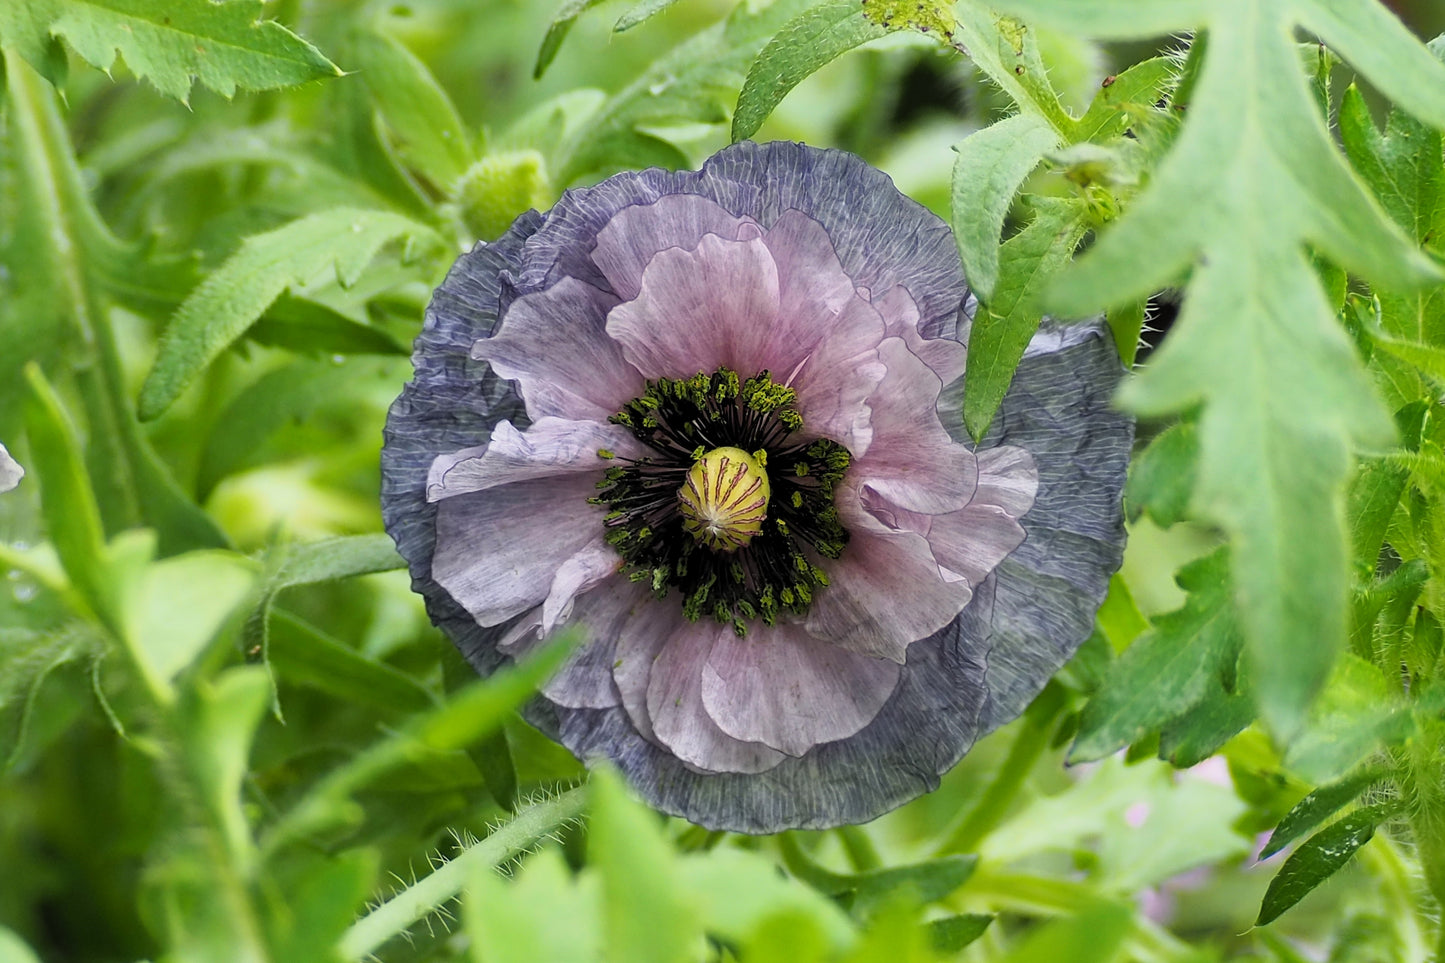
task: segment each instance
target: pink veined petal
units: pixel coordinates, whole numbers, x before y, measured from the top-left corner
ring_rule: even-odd
[[[901,339],[889,338],[878,348],[888,372],[870,399],[872,444],[863,456],[854,460],[848,476],[858,487],[872,490],[901,508],[936,515],[962,508],[973,495],[978,476],[977,461],[972,451],[951,438],[941,424],[936,411],[941,384],[933,370],[909,351]]]
[[[622,629],[638,607],[648,604],[650,593],[645,586],[634,584],[619,576],[578,597],[564,627],[580,630],[585,635],[578,647],[554,676],[542,686],[542,694],[561,705],[576,708],[606,708],[620,704],[621,698],[613,678],[613,667],[618,639]],[[499,643],[498,648],[513,658],[523,657],[541,644],[548,636],[540,631],[541,609],[537,608],[528,613]]]
[[[650,741],[668,748],[689,766],[702,771],[761,772],[774,767],[786,757],[764,746],[741,743],[724,734],[704,713],[699,694],[701,663],[709,649],[706,640],[690,645],[701,626],[685,621],[678,607],[651,599],[639,606],[623,628],[617,644],[613,675],[623,705],[640,734]]]
[[[436,518],[436,548],[432,561],[432,578],[452,595],[482,626],[495,626],[544,602],[552,590],[553,578],[576,555],[592,556],[604,542],[603,507],[586,504],[595,491],[596,474],[586,473],[545,478],[440,500]]]
[[[428,472],[427,499],[433,501],[508,484],[567,473],[604,471],[609,462],[597,453],[604,448],[624,457],[641,457],[646,451],[624,427],[589,421],[573,421],[545,416],[521,433],[507,420],[496,425],[487,445],[438,456]]]
[[[939,563],[964,576],[972,585],[976,585],[1025,540],[1025,532],[1019,521],[1032,505],[1037,488],[1037,472],[1032,457],[1023,449],[1004,446],[979,453],[980,473],[978,492],[968,506],[959,511],[932,517],[926,537]]]
[[[727,626],[709,626],[713,642],[702,673],[701,698],[708,715],[729,735],[745,742],[759,742],[798,757],[814,746],[852,736],[869,724],[893,693],[901,673],[898,663],[869,657],[811,637],[801,625],[782,623],[772,626],[755,625],[741,639]]]
[[[657,738],[686,763],[703,771],[757,773],[776,767],[786,756],[777,749],[764,745],[757,739],[736,739],[724,731],[704,707],[703,686],[712,639],[720,629],[731,635],[733,628],[706,621],[695,623],[681,621],[653,663],[647,691],[648,712]]]
[[[587,544],[582,550],[568,558],[559,568],[553,578],[542,608],[541,632],[548,633],[561,621],[567,619],[572,612],[574,600],[607,578],[617,575],[621,559],[617,552],[603,540],[599,539]]]
[[[529,415],[535,420],[547,415],[603,421],[643,392],[643,379],[624,359],[621,348],[605,331],[606,313],[618,302],[615,296],[572,278],[565,278],[548,289],[516,299],[506,311],[499,331],[492,337],[477,341],[470,355],[475,359],[488,361],[499,376],[518,382]]]
[[[666,195],[652,203],[625,207],[599,231],[591,257],[618,296],[624,301],[636,298],[641,288],[644,270],[656,254],[671,248],[696,249],[704,235],[711,234],[734,241],[761,234],[752,218],[736,218],[711,199],[692,194]]]
[[[923,535],[910,531],[892,531],[856,506],[849,511],[847,497],[839,499],[840,516],[852,535],[842,557],[827,566],[829,585],[816,593],[805,622],[809,634],[861,654],[904,663],[908,645],[946,626],[972,598],[972,587],[957,574],[941,566]]]
[[[944,385],[950,384],[964,373],[967,357],[967,349],[963,344],[950,338],[925,339],[918,330],[920,315],[916,303],[906,288],[896,284],[872,303],[886,323],[886,337],[897,337],[903,339],[910,351],[926,363],[938,376]]]
[[[655,256],[645,269],[640,294],[633,300],[616,306],[607,317],[607,332],[621,344],[624,357],[647,378],[683,378],[727,366],[746,378],[769,366],[767,351],[778,317],[779,297],[777,267],[762,240],[732,241],[708,234],[694,250],[668,249]]]

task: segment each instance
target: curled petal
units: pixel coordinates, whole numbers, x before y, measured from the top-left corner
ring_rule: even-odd
[[[896,285],[872,302],[883,318],[886,326],[886,336],[901,338],[910,351],[926,363],[945,385],[964,374],[967,357],[967,348],[952,337],[924,337],[919,330],[921,319],[917,306],[911,295],[903,285]]]
[[[704,711],[700,691],[702,666],[707,656],[711,625],[686,622],[678,609],[654,604],[639,610],[624,628],[613,673],[624,706],[640,732],[653,743],[666,747],[695,771],[757,773],[776,767],[786,756],[761,744],[738,741],[724,733]]]
[[[572,563],[592,571],[599,546],[604,550],[602,508],[586,503],[595,490],[595,475],[571,475],[553,477],[451,497],[438,503],[436,518],[436,546],[430,576],[470,613],[480,626],[495,626],[544,602],[553,591],[553,582],[564,565],[581,555],[584,560]]]
[[[650,595],[642,586],[632,584],[619,577],[579,597],[561,628],[581,632],[584,637],[562,668],[542,688],[543,695],[559,705],[574,708],[604,708],[621,705],[621,697],[613,677],[613,666],[616,659],[617,642],[624,626],[641,606],[646,605]],[[534,609],[522,618],[498,644],[498,648],[513,658],[523,657],[549,637],[541,627],[541,609]]]
[[[675,194],[662,197],[650,204],[636,204],[622,209],[599,232],[591,257],[614,292],[624,301],[634,299],[640,292],[644,270],[655,255],[670,248],[695,250],[704,236],[710,233],[731,241],[760,236],[761,231],[753,219],[735,217],[712,200],[693,194]]]
[[[970,450],[950,437],[936,414],[941,384],[933,370],[911,352],[900,338],[888,338],[878,350],[888,372],[870,400],[872,444],[863,457],[855,461],[848,475],[858,487],[873,491],[894,504],[911,511],[934,514],[960,509],[972,498],[978,477],[977,460]]]
[[[901,668],[894,662],[862,655],[810,636],[800,624],[756,626],[744,637],[737,636],[730,626],[707,626],[713,640],[702,671],[701,696],[708,715],[729,735],[745,742],[758,742],[798,757],[817,745],[851,737],[872,721],[897,686]]]
[[[618,301],[613,295],[573,278],[565,278],[549,289],[517,298],[506,311],[498,334],[475,342],[471,357],[488,361],[499,376],[519,382],[529,415],[534,419],[549,415],[603,421],[642,391],[642,377],[625,360],[620,346],[606,334],[605,315]]]
[[[488,444],[437,456],[428,473],[427,499],[433,501],[513,483],[577,472],[597,473],[607,467],[607,460],[598,454],[599,450],[607,450],[632,458],[643,453],[632,434],[619,426],[544,417],[521,433],[506,420],[497,425]]]

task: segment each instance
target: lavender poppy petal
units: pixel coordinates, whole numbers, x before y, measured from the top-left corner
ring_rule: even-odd
[[[876,521],[865,521],[859,514],[845,515],[845,524],[853,521],[853,537],[843,556],[828,568],[829,586],[817,594],[805,620],[810,635],[861,654],[902,663],[911,643],[932,634],[953,620],[972,596],[971,585],[956,574],[942,570],[923,535],[907,531],[890,531]]]
[[[706,234],[713,234],[729,240],[740,240],[760,236],[761,232],[751,219],[735,217],[711,200],[691,193],[662,196],[652,204],[640,204],[624,208],[599,231],[591,258],[614,292],[623,300],[635,298],[640,291],[644,269],[655,255],[668,248],[695,249]]]
[[[757,626],[740,639],[730,626],[709,626],[713,640],[702,671],[701,698],[707,713],[726,734],[746,742],[759,742],[798,757],[816,745],[850,737],[871,722],[896,687],[900,671],[898,663],[852,652],[838,645],[810,637],[801,625],[781,623],[773,626]]]
[[[917,305],[908,291],[901,285],[896,285],[883,294],[881,298],[874,297],[873,304],[885,321],[885,336],[902,338],[910,351],[932,368],[943,384],[949,384],[964,373],[968,352],[964,345],[950,337],[925,338],[919,331],[920,316]]]
[[[532,418],[554,415],[566,418],[604,420],[641,391],[642,377],[624,358],[621,348],[605,331],[607,312],[618,302],[614,295],[568,277],[547,290],[524,295],[513,302],[507,311],[498,334],[477,342],[472,349],[473,358],[489,361],[498,375],[518,382]]]
[[[871,447],[853,463],[849,476],[859,488],[867,488],[906,510],[937,515],[962,508],[972,498],[978,479],[977,459],[968,448],[956,442],[943,427],[936,412],[941,384],[933,370],[911,352],[900,338],[888,338],[878,348],[887,372],[870,402]]]
[[[589,569],[603,541],[602,510],[586,501],[595,491],[594,475],[552,477],[451,497],[439,502],[436,517],[436,545],[430,575],[483,626],[495,626],[545,601],[551,593],[554,578],[568,561],[583,555],[582,565]]]
[[[577,599],[562,627],[582,632],[583,637],[577,648],[557,674],[543,686],[542,693],[558,705],[574,708],[604,708],[621,704],[621,697],[613,678],[618,638],[636,608],[645,603],[648,594],[643,587],[617,579],[615,584],[603,585]],[[499,644],[499,649],[512,658],[524,657],[548,638],[541,630],[542,611],[539,607],[516,623]]]
[[[685,378],[726,366],[748,378],[760,369],[778,316],[779,296],[777,268],[767,247],[760,240],[730,241],[707,234],[692,251],[674,247],[659,254],[647,265],[639,297],[615,307],[607,319],[607,332],[620,343],[627,360],[647,377]]]
[[[496,425],[488,445],[437,456],[428,473],[427,498],[432,501],[513,483],[575,472],[599,472],[607,468],[607,460],[597,454],[601,448],[626,456],[639,456],[643,451],[629,432],[617,426],[588,421],[571,421],[548,416],[542,418],[521,433],[506,420]]]
[[[0,443],[0,493],[14,489],[24,477],[25,471],[9,454],[4,445]]]

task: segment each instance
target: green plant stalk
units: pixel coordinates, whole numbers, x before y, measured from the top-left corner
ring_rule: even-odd
[[[390,939],[397,936],[460,893],[470,875],[481,867],[495,867],[525,851],[581,815],[586,799],[586,786],[567,791],[546,801],[519,810],[514,818],[430,874],[389,899],[353,924],[340,940],[339,951],[348,959],[360,959],[372,953]]]
[[[996,873],[980,870],[965,885],[959,894],[973,906],[982,905],[993,910],[1007,910],[1029,914],[1050,916],[1073,915],[1098,905],[1103,897],[1089,886],[1069,881],[1022,875]],[[1135,914],[1131,922],[1131,931],[1126,940],[1126,958],[1146,963],[1160,963],[1192,957],[1188,946],[1161,927]]]
[[[1435,720],[1419,719],[1420,730],[1406,750],[1408,764],[1405,788],[1410,805],[1410,825],[1418,858],[1426,885],[1435,902],[1437,913],[1445,908],[1445,775],[1441,772],[1440,760],[1445,738],[1445,723]],[[1445,961],[1445,919],[1437,924],[1436,961]]]
[[[856,871],[861,872],[882,868],[883,862],[872,840],[863,828],[849,825],[838,828],[837,832],[851,863]]]
[[[1006,759],[998,774],[972,808],[966,812],[933,855],[937,857],[955,853],[972,852],[985,837],[1001,823],[1035,763],[1048,744],[1054,720],[1064,701],[1063,689],[1052,681],[1032,703],[1020,723],[1020,727]]]
[[[1404,948],[1403,959],[1406,963],[1425,963],[1429,957],[1421,924],[1426,915],[1418,905],[1417,889],[1412,878],[1411,870],[1396,847],[1384,833],[1377,833],[1358,853],[1363,865],[1379,882],[1381,902],[1385,905],[1395,907],[1411,907],[1413,911],[1391,913],[1391,920]]]

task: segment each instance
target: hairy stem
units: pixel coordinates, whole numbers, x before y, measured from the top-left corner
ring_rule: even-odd
[[[340,941],[339,950],[347,959],[359,959],[366,956],[459,894],[470,875],[479,867],[495,867],[518,855],[581,814],[586,796],[585,786],[572,789],[548,800],[519,810],[514,818],[425,877],[401,891],[353,924]]]

